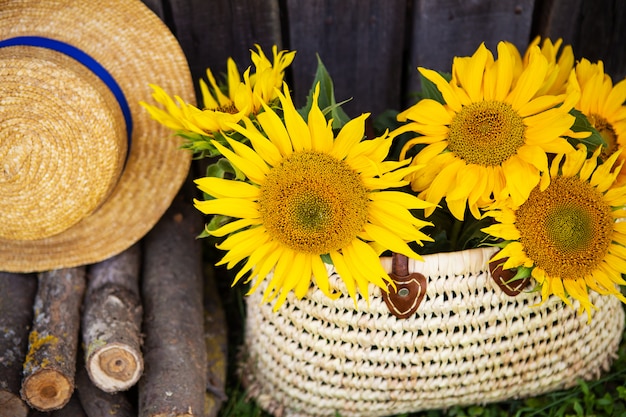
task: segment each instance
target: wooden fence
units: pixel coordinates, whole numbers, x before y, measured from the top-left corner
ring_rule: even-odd
[[[226,59],[232,56],[242,69],[250,64],[249,50],[257,42],[267,52],[273,43],[284,49],[297,50],[297,55],[287,77],[295,94],[296,105],[303,104],[316,68],[315,53],[319,54],[334,80],[337,100],[353,98],[344,108],[351,117],[364,112],[371,112],[376,115],[388,108],[398,109],[407,104],[407,96],[418,89],[417,65],[449,72],[453,55],[471,55],[482,41],[493,51],[499,40],[509,40],[522,51],[535,36],[562,38],[566,44],[571,44],[576,58],[585,57],[593,61],[601,59],[614,82],[626,76],[626,2],[620,0],[143,0],[147,5],[165,21],[179,40],[188,58],[194,81],[203,76],[207,67],[218,73],[224,72]]]

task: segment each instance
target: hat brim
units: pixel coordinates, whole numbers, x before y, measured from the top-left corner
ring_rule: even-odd
[[[139,101],[148,99],[152,93],[149,83],[157,84],[170,94],[179,96],[187,102],[195,102],[193,85],[187,61],[179,43],[162,21],[139,0],[78,1],[51,0],[41,1],[5,1],[0,8],[0,40],[21,36],[39,36],[55,39],[77,47],[99,62],[110,73],[120,86],[129,104],[133,122],[132,146],[122,175],[108,199],[93,213],[65,231],[50,237],[34,240],[14,240],[0,239],[0,270],[11,272],[34,272],[95,263],[120,253],[138,241],[153,227],[169,206],[188,174],[191,158],[190,153],[180,149],[181,140],[172,137],[171,131],[150,118],[148,112],[139,105]]]

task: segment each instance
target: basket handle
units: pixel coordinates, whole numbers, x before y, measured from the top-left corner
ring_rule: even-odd
[[[417,272],[409,273],[408,262],[408,257],[398,253],[392,253],[392,271],[389,275],[394,284],[388,283],[387,287],[389,291],[381,293],[385,302],[391,314],[400,319],[404,319],[410,317],[416,312],[426,293],[426,280],[425,276]]]

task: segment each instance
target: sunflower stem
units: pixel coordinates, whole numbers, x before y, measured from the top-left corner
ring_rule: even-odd
[[[458,245],[458,240],[462,230],[463,225],[463,221],[461,221],[456,218],[454,218],[452,226],[451,234],[450,236],[451,250],[454,251],[460,250],[461,249],[457,247]]]

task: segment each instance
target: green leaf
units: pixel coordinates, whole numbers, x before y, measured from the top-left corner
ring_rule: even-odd
[[[588,385],[585,380],[581,379],[583,378],[578,378],[577,381],[578,385],[579,385],[584,396],[589,396],[590,394],[590,390]]]
[[[315,88],[319,82],[320,90],[318,101],[318,106],[327,117],[327,119],[333,118],[333,128],[338,129],[347,123],[350,119],[340,106],[350,100],[346,100],[338,104],[335,99],[333,82],[331,77],[323,63],[320,57],[316,54],[318,63],[316,73],[311,88],[307,97],[307,102],[305,106],[297,111],[306,119],[312,106],[313,99],[313,95]]]
[[[445,104],[442,94],[433,82],[426,78],[419,72],[421,87],[421,91],[418,96],[422,99],[431,99],[437,101],[442,104]],[[451,79],[451,74],[440,72],[439,73],[448,83]]]
[[[512,282],[530,277],[534,267],[528,267],[520,266],[516,268],[516,274],[509,280]]]
[[[569,113],[575,117],[575,121],[571,128],[572,131],[577,132],[592,132],[589,137],[582,139],[569,138],[570,143],[574,146],[579,143],[583,144],[588,148],[589,153],[593,153],[599,146],[607,147],[608,145],[597,129],[596,130],[583,113],[576,109],[572,109]]]
[[[584,417],[586,415],[582,406],[579,401],[575,401],[573,405],[573,408],[576,413],[576,415],[580,417]]]
[[[205,225],[205,232],[210,232],[216,230],[221,227],[225,225],[227,223],[233,220],[231,217],[222,215],[213,215],[213,216],[210,221],[210,222]]]
[[[484,410],[482,407],[478,406],[470,406],[468,410],[469,417],[470,416],[474,417],[477,416],[481,416],[484,414]]]
[[[228,178],[226,177],[234,178],[238,180],[245,180],[245,175],[231,163],[228,159],[224,158],[220,158],[215,162],[207,166],[206,173],[206,177]]]
[[[333,265],[332,259],[331,258],[329,254],[322,254],[320,256],[322,260],[325,264]]]

